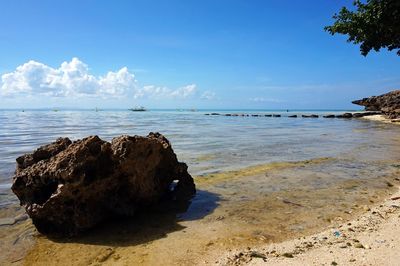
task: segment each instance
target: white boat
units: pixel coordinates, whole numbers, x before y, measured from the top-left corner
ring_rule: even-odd
[[[146,107],[138,106],[140,107],[131,108],[128,110],[133,111],[148,111],[144,108]]]

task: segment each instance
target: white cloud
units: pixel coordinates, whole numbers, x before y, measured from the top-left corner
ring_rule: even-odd
[[[73,58],[70,62],[63,62],[59,68],[53,68],[44,64],[32,60],[24,64],[17,67],[15,71],[1,75],[1,94],[6,96],[27,95],[66,96],[103,96],[120,97],[126,95],[128,91],[136,89],[136,82],[134,74],[130,73],[126,67],[122,68],[116,72],[109,71],[105,76],[96,77],[90,74],[88,66],[77,58]]]
[[[278,99],[269,98],[259,97],[256,97],[248,99],[253,102],[262,102],[277,103],[281,103],[282,101]]]
[[[172,100],[183,99],[188,99],[198,97],[202,99],[210,99],[214,97],[215,93],[208,91],[198,95],[196,84],[191,84],[175,89],[171,89],[167,87],[150,85],[144,86],[139,86],[134,74],[124,67],[115,72],[109,71],[105,76],[95,76],[89,73],[89,67],[77,58],[72,58],[71,62],[63,62],[58,68],[54,68],[42,63],[38,62],[32,60],[19,66],[13,72],[2,74],[0,82],[0,95],[11,97],[22,97],[33,96],[40,97],[44,96],[55,97],[103,97],[103,98],[132,96],[136,99],[168,99]]]
[[[201,95],[201,99],[207,100],[211,100],[215,99],[216,94],[215,93],[215,92],[210,91],[206,91]]]
[[[186,98],[193,95],[196,91],[196,86],[195,84],[192,84],[185,86],[171,92],[171,96],[175,98]]]
[[[144,86],[143,88],[137,89],[134,95],[135,100],[136,99],[142,98],[159,99],[163,99],[167,98],[172,99],[184,99],[188,98],[192,96],[196,93],[197,87],[195,84],[191,84],[186,86],[173,90],[166,87],[160,87],[152,85]]]

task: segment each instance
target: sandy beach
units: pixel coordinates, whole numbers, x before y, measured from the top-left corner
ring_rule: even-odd
[[[345,223],[335,223],[328,227],[330,228],[320,233],[309,236],[287,241],[277,244],[268,245],[261,248],[236,251],[226,255],[227,259],[220,264],[225,265],[334,265],[399,265],[400,243],[400,191],[398,191],[384,201],[371,208],[367,207],[364,213],[355,219]]]
[[[400,125],[400,119],[391,119],[387,118],[383,115],[373,115],[369,116],[365,116],[360,118],[363,119],[372,121],[376,121],[385,123],[396,124]]]

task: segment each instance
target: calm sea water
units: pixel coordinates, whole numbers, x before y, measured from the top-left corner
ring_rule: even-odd
[[[400,159],[400,126],[393,125],[359,119],[287,118],[287,114],[306,113],[305,111],[288,113],[282,112],[282,118],[262,117],[243,117],[205,116],[212,111],[187,112],[173,111],[159,111],[137,112],[116,110],[104,111],[25,111],[0,110],[0,206],[16,200],[10,193],[10,188],[16,157],[31,151],[60,137],[68,137],[74,140],[91,135],[98,135],[107,141],[121,134],[138,135],[146,135],[150,132],[159,132],[165,135],[171,142],[179,160],[187,163],[192,174],[196,176],[214,172],[237,169],[258,164],[280,161],[298,161],[323,157],[357,158],[366,161],[393,160]],[[273,113],[273,111],[241,111],[236,112],[254,114]],[[318,114],[335,113],[331,111],[311,111]],[[217,111],[221,113],[236,113],[233,111]]]

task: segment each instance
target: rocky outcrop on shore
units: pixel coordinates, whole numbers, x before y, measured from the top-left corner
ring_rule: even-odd
[[[162,135],[158,133],[150,133],[147,137],[135,136],[122,136],[115,138],[110,142],[102,140],[97,136],[92,136],[73,142],[67,138],[60,138],[55,142],[41,147],[32,153],[17,158],[17,168],[13,181],[12,190],[17,196],[39,232],[46,234],[65,235],[74,235],[94,226],[105,219],[115,216],[132,216],[139,210],[150,207],[166,199],[179,201],[189,199],[195,192],[195,186],[192,178],[187,170],[187,165],[178,161],[169,141]]]
[[[386,116],[391,119],[400,118],[400,90],[394,90],[394,91],[378,96],[374,96],[351,102],[358,105],[365,106],[365,111],[380,111]]]

